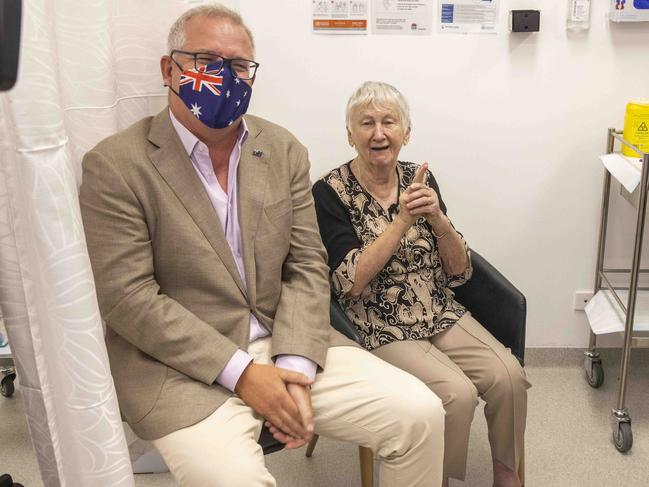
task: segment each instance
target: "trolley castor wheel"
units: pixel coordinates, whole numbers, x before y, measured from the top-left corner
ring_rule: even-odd
[[[600,360],[593,360],[592,358],[586,357],[584,366],[585,368],[586,379],[589,385],[593,388],[599,388],[604,382],[604,371]]]
[[[616,448],[619,452],[624,453],[628,452],[631,448],[633,444],[633,436],[630,422],[620,422],[614,430],[613,433],[613,440]]]
[[[10,398],[14,393],[15,389],[14,384],[15,374],[9,374],[3,378],[0,382],[0,394],[5,397]]]

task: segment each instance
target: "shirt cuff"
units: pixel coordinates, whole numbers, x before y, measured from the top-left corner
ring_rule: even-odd
[[[251,361],[254,360],[252,356],[240,349],[238,349],[217,377],[216,382],[222,386],[233,392],[238,381],[243,372]]]
[[[308,377],[310,379],[314,381],[317,370],[317,364],[311,360],[305,357],[297,355],[278,355],[275,362],[276,367],[282,368],[301,373]]]

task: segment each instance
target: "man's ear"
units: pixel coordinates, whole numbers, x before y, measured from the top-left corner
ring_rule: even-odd
[[[172,86],[172,75],[173,63],[170,56],[166,55],[161,57],[160,62],[160,68],[164,86]]]

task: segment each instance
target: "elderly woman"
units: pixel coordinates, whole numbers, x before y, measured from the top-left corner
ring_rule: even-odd
[[[457,302],[451,289],[464,283],[471,275],[470,251],[461,234],[456,231],[449,218],[436,181],[425,163],[419,166],[398,159],[401,148],[410,141],[411,129],[408,104],[400,92],[389,84],[366,81],[351,97],[347,105],[346,121],[349,144],[357,151],[357,157],[333,170],[314,184],[313,191],[321,235],[328,252],[334,294],[361,336],[363,345],[382,359],[418,377],[443,401],[446,411],[444,485],[448,485],[448,477],[464,480],[470,427],[479,396],[486,401],[485,411],[493,460],[494,485],[501,487],[519,487],[523,479],[523,450],[528,382],[518,360]]]

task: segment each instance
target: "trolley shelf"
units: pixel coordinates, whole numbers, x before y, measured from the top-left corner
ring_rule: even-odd
[[[13,363],[12,358],[11,349],[9,345],[4,345],[6,346],[0,347],[0,366],[2,366],[6,364]]]
[[[623,309],[622,309],[610,290],[601,290],[592,297],[586,306],[585,310],[591,329],[597,335],[619,332],[624,332],[626,315]],[[637,291],[636,308],[633,327],[633,332],[649,332],[649,291]],[[616,290],[618,296],[623,303],[628,302],[629,290]]]

